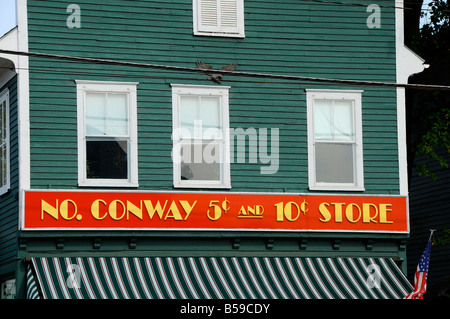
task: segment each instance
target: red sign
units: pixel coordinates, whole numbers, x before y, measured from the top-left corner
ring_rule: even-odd
[[[395,196],[343,196],[299,194],[233,193],[127,192],[54,191],[26,191],[25,199],[24,229],[81,229],[128,230],[132,229],[149,230],[273,230],[300,231],[357,231],[380,232],[408,232],[407,206],[405,197]]]

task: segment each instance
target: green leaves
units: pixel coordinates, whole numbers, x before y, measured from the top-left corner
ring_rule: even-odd
[[[444,108],[433,113],[427,118],[425,120],[424,126],[428,128],[421,136],[415,148],[415,154],[418,156],[425,156],[428,158],[432,158],[438,161],[441,166],[448,168],[449,164],[443,156],[438,153],[440,146],[450,154],[450,108]],[[414,166],[420,176],[429,176],[434,181],[438,180],[437,176],[430,171],[427,162],[422,162]]]

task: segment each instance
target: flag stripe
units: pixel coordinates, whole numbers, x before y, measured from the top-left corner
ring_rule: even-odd
[[[414,288],[413,292],[407,295],[404,299],[423,299],[423,295],[426,293],[427,285],[427,279],[429,267],[430,255],[432,239],[431,234],[426,247],[421,257],[417,266],[415,275],[414,280]]]

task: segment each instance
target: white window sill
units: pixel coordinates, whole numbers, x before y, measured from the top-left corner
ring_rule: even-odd
[[[180,183],[174,184],[174,188],[192,188],[211,189],[231,189],[231,185],[229,184],[205,184],[204,182],[202,183]]]
[[[205,32],[198,31],[194,32],[195,37],[196,36],[204,36],[223,37],[228,37],[241,38],[245,38],[245,34],[237,33],[233,33],[215,32]]]
[[[6,185],[2,187],[0,187],[0,196],[5,194],[8,193],[8,192],[10,188],[9,184]]]
[[[134,188],[139,186],[139,184],[135,182],[131,182],[119,180],[101,179],[96,180],[79,182],[78,185],[80,187],[127,187]]]
[[[366,190],[364,189],[366,188],[357,186],[335,185],[314,185],[316,186],[311,186],[310,185],[309,190],[316,191],[356,191],[361,192]]]

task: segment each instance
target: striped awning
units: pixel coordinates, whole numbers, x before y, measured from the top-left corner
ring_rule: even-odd
[[[57,258],[32,258],[33,272],[40,297],[46,299],[400,299],[412,291],[412,286],[391,258],[308,258],[286,257],[166,257],[106,258],[100,257],[90,258],[61,257]],[[31,283],[30,288],[37,288]]]

